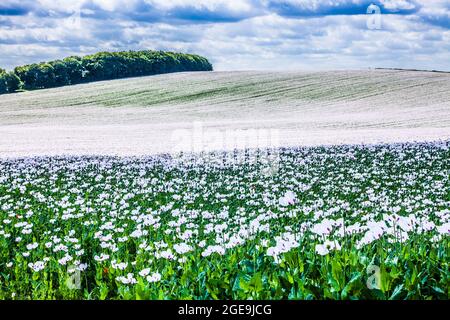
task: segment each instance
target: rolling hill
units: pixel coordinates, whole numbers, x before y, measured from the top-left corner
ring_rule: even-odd
[[[178,133],[191,133],[195,122],[205,130],[217,129],[221,132],[238,129],[275,129],[279,138],[277,142],[282,146],[439,140],[450,138],[450,74],[413,71],[385,70],[361,71],[295,72],[211,72],[179,73],[106,81],[0,96],[0,157],[17,157],[31,155],[84,154],[137,155],[171,152],[179,142],[173,140]]]

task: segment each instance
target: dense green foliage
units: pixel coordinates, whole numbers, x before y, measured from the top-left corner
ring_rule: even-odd
[[[6,74],[5,70],[4,70],[0,68],[0,94],[3,94],[8,92],[8,88],[5,79],[5,74]]]
[[[21,86],[21,82],[17,75],[12,72],[9,73],[2,69],[0,69],[0,94],[16,92],[14,91],[18,90]]]
[[[0,93],[13,92],[20,88],[30,90],[56,87],[103,80],[109,80],[130,77],[134,77],[176,72],[191,71],[212,71],[212,66],[207,59],[197,55],[157,51],[130,51],[126,52],[103,52],[83,57],[72,56],[64,59],[17,67],[10,74],[0,69]]]

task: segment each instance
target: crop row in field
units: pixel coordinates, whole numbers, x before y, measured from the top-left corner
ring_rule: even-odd
[[[120,157],[49,157],[0,160],[0,298],[7,299],[250,299],[428,299],[449,298],[449,280],[450,185],[449,174],[450,142],[448,142],[303,148],[272,150],[278,161],[265,162],[263,151],[249,151],[237,162],[236,153],[215,153],[206,158],[200,155],[187,155],[182,159],[165,156],[124,158]]]

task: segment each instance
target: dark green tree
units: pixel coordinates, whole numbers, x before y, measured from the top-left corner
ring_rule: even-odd
[[[5,70],[1,69],[0,70],[0,94],[11,93],[12,93],[16,91],[21,88],[21,84],[20,80],[17,75],[16,75],[12,72],[6,72]]]
[[[20,89],[22,85],[20,80],[18,76],[14,73],[12,72],[8,72],[10,73],[6,73],[5,77],[6,81],[7,89],[8,87],[8,92],[11,93],[15,92]]]
[[[8,88],[6,78],[6,71],[0,68],[0,94],[3,94],[8,93]]]
[[[13,74],[7,77],[3,71],[1,81],[7,83],[6,93],[15,91],[23,86],[24,89],[31,90],[35,89],[57,87],[61,86],[95,81],[116,79],[130,77],[146,76],[151,75],[174,72],[193,71],[212,71],[212,66],[207,59],[196,55],[158,51],[127,51],[123,52],[101,52],[83,57],[72,56],[65,59],[42,63],[16,67]],[[4,93],[5,90],[0,82],[0,93]]]
[[[73,56],[63,59],[63,61],[65,65],[69,80],[69,84],[78,84],[83,82],[84,74],[85,74],[85,70],[82,63],[82,58],[76,56]]]

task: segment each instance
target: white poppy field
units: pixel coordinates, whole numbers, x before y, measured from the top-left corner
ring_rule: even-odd
[[[277,130],[279,134],[278,145],[285,147],[348,144],[366,144],[445,140],[450,139],[450,73],[375,70],[292,72],[271,72],[253,71],[177,73],[146,77],[105,81],[0,96],[0,157],[15,157],[61,155],[105,155],[142,156],[172,152],[180,147],[176,132],[184,131],[193,132],[193,122],[199,122],[205,130]],[[187,146],[181,146],[186,151],[193,151]],[[217,150],[207,145],[205,149]]]
[[[248,150],[238,162],[236,152],[218,152],[204,156],[189,153],[181,160],[167,155],[138,157],[74,156],[33,157],[0,160],[0,299],[447,299],[449,295],[450,169],[450,141],[435,142],[284,148],[269,151],[277,156],[277,162],[264,161],[261,151]]]

